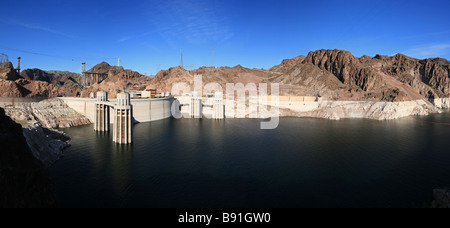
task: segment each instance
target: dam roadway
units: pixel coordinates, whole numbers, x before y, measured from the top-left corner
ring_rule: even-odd
[[[140,123],[156,121],[166,119],[171,117],[171,106],[174,99],[173,97],[167,97],[163,98],[136,99],[131,99],[131,104],[133,107],[133,113],[134,121]],[[96,107],[97,99],[83,98],[58,98],[65,102],[68,106],[89,119],[93,124],[95,120]],[[109,103],[116,103],[116,99],[109,99]],[[113,119],[113,112],[110,113],[110,118]]]

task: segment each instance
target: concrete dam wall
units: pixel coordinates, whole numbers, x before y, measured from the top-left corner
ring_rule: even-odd
[[[131,103],[133,107],[133,116],[136,122],[148,122],[166,119],[171,117],[171,106],[173,99],[171,96],[166,98],[146,99],[132,99]],[[83,115],[93,122],[94,122],[95,118],[96,108],[95,104],[97,101],[97,99],[82,98],[59,98],[62,100],[71,108]],[[108,101],[115,103],[117,99],[111,99]],[[114,117],[112,111],[110,114],[111,121]]]

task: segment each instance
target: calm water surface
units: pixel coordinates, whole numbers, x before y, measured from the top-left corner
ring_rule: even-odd
[[[337,121],[303,118],[282,118],[278,129],[270,131],[259,130],[259,120],[167,120],[136,125],[134,129],[134,143],[129,146],[119,146],[112,143],[112,134],[99,134],[93,131],[93,126],[76,127],[64,130],[72,137],[72,146],[65,151],[65,156],[50,169],[55,183],[60,206],[65,207],[303,207],[421,207],[432,200],[432,190],[437,187],[450,186],[450,126],[430,122],[450,123],[450,113],[443,114],[388,121],[380,121],[351,119]]]

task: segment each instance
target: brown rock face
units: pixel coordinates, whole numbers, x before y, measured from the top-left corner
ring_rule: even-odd
[[[11,81],[6,81],[2,79],[0,79],[0,97],[23,97],[22,91],[24,88],[16,84],[15,82]]]
[[[375,90],[373,89],[379,88],[385,85],[384,79],[378,74],[373,69],[363,65],[358,58],[354,57],[350,52],[338,50],[321,50],[314,52],[310,52],[309,54],[303,62],[312,64],[335,75],[340,81],[348,85],[357,86],[366,91]]]
[[[104,74],[108,73],[111,67],[108,63],[104,62],[101,63],[96,65],[91,69],[87,72],[92,73],[99,73]]]
[[[34,80],[37,81],[41,81],[45,82],[50,83],[52,82],[52,78],[51,75],[46,72],[39,69],[25,69],[27,70],[23,70],[20,74],[23,78],[30,81]]]
[[[15,81],[7,81],[0,79],[0,97],[50,97],[48,98],[66,96],[79,96],[81,93],[81,88],[77,81],[79,79],[80,75],[74,73],[55,71],[48,72],[37,69],[28,69],[21,72],[21,77]]]
[[[0,80],[0,87],[6,89],[0,91],[0,95],[7,96],[25,96],[29,97],[44,96],[52,97],[59,96],[76,96],[89,97],[90,93],[102,90],[110,93],[110,97],[114,98],[116,94],[122,90],[133,90],[156,89],[160,92],[170,92],[175,83],[187,83],[192,89],[195,75],[203,75],[203,84],[217,83],[226,89],[226,83],[253,83],[257,85],[261,83],[280,83],[280,95],[318,96],[333,100],[405,101],[427,99],[450,97],[450,62],[444,59],[433,59],[419,60],[399,54],[391,57],[378,55],[374,57],[364,56],[357,58],[349,52],[340,50],[320,50],[310,53],[306,56],[299,56],[295,58],[283,60],[281,64],[267,70],[249,69],[241,66],[216,68],[204,67],[191,71],[187,71],[180,67],[176,67],[161,71],[152,79],[131,70],[126,70],[122,67],[114,67],[103,61],[87,72],[108,74],[108,78],[100,83],[81,89],[79,75],[67,73],[61,73],[45,72],[35,69],[22,72],[23,79],[16,80],[15,85]],[[37,71],[37,81],[32,80]]]
[[[104,62],[95,66],[87,72],[98,73],[107,73],[108,77],[99,84],[95,84],[91,86],[84,89],[81,94],[82,97],[89,97],[90,93],[93,92],[104,91],[109,93],[109,97],[114,98],[120,91],[125,90],[136,90],[140,91],[145,89],[149,84],[151,79],[148,77],[137,72],[130,70],[126,70],[122,67],[112,66]]]
[[[11,62],[7,62],[5,63],[0,63],[0,79],[8,80],[13,81],[19,78],[19,77],[16,72]]]

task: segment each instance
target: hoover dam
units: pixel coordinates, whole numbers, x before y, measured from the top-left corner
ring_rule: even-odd
[[[133,107],[133,115],[135,123],[139,123],[155,121],[166,119],[171,117],[171,105],[174,98],[172,97],[166,97],[162,98],[135,99],[131,99],[131,104]],[[62,100],[71,108],[88,118],[91,122],[95,122],[96,105],[97,99],[81,98],[59,98]],[[109,99],[109,102],[116,103],[116,99]],[[112,111],[110,114],[110,119],[114,118]]]

